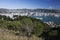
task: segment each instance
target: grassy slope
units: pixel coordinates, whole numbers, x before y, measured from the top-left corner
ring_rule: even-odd
[[[24,30],[28,30],[29,32],[33,32],[34,34],[32,35],[32,37],[30,37],[30,40],[40,40],[41,39],[42,40],[42,38],[38,38],[37,36],[41,35],[45,29],[46,26],[48,26],[39,20],[28,17],[21,17],[19,20],[14,20],[14,21],[0,20],[0,26],[1,28],[4,28],[4,29],[0,30],[0,34],[1,35],[0,38],[1,40],[17,40],[17,39],[23,39],[24,40],[29,38],[27,36],[25,36],[24,37],[22,36],[22,37],[20,36],[20,37],[18,37],[15,34],[18,31],[22,31],[23,28]],[[12,30],[9,30],[7,33],[6,30],[8,30],[8,27],[10,24],[12,27],[13,28]],[[23,35],[25,32],[22,32]],[[17,31],[14,31],[14,30],[17,30]],[[6,29],[5,31],[4,29]],[[2,34],[2,32],[4,33]],[[21,27],[22,27],[22,30]],[[15,28],[18,28],[18,29]],[[13,30],[13,29],[15,29]],[[18,30],[18,29],[20,29]],[[8,33],[8,32],[10,32]],[[11,33],[13,33],[11,34]],[[2,31],[3,30],[3,31]],[[20,32],[21,33],[21,32]],[[3,36],[4,35],[4,36]]]
[[[26,36],[20,36],[20,37],[13,34],[8,30],[4,29],[0,29],[0,40],[29,40],[27,39],[34,40],[42,40],[42,38],[39,38],[33,35],[33,36],[29,38]]]

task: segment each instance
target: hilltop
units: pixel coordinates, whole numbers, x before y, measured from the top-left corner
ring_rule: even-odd
[[[25,39],[27,38],[27,39],[30,38],[31,36],[32,40],[35,39],[36,36],[36,39],[41,39],[37,37],[42,34],[44,31],[48,30],[49,27],[48,27],[48,25],[37,19],[34,18],[28,17],[27,16],[20,16],[16,18],[14,20],[8,17],[4,16],[4,19],[3,20],[1,19],[3,16],[0,18],[0,28],[1,30],[0,30],[0,34],[2,36],[0,39],[2,39],[3,36],[3,39],[9,40],[9,39],[12,39],[13,40],[13,38],[15,38],[15,40],[16,40],[16,38],[15,37],[17,36],[17,39],[19,39],[22,36],[22,39],[24,37]],[[11,35],[12,35],[12,38],[11,38]],[[7,38],[5,36],[8,36]],[[5,35],[4,37],[3,35]],[[10,34],[8,35],[8,34]],[[14,37],[14,36],[16,36]],[[2,33],[3,33],[3,34]],[[10,36],[10,37],[9,36]],[[34,38],[33,37],[34,37]]]
[[[48,40],[49,39],[54,40],[52,39],[56,40],[60,39],[59,37],[60,37],[59,33],[60,35],[60,27],[53,27],[53,28],[47,24],[43,23],[42,21],[38,19],[25,16],[15,16],[14,15],[15,19],[11,19],[10,17],[2,16],[0,16],[0,39],[3,40]],[[59,39],[56,38],[57,36],[58,38]],[[3,19],[2,20],[2,18],[3,18]],[[4,36],[3,37],[3,35],[4,35]]]

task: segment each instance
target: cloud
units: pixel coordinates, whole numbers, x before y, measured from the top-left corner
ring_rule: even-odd
[[[53,9],[53,7],[51,6],[49,6],[48,9]]]

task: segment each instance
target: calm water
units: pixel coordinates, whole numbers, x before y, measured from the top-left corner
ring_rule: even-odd
[[[50,16],[31,16],[34,18],[43,18],[41,19],[43,22],[47,22],[52,21],[56,23],[56,24],[60,24],[60,17]]]

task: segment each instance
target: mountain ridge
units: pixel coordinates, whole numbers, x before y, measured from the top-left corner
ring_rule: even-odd
[[[52,13],[60,13],[60,10],[56,9],[10,9],[0,8],[0,14],[2,10],[2,12],[15,12],[24,11],[27,12],[25,11],[34,12],[41,12]]]

